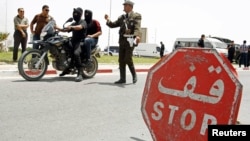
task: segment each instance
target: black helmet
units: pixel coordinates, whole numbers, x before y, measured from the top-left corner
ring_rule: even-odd
[[[78,7],[79,8],[74,8],[73,11],[73,19],[78,22],[79,21],[80,21],[83,11],[82,8]]]
[[[79,8],[74,8],[74,11],[72,12],[75,12],[81,15],[82,15],[83,12],[82,8],[78,7]]]

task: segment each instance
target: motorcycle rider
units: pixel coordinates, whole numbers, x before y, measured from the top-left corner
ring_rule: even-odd
[[[74,65],[76,66],[77,70],[78,71],[77,76],[75,79],[76,82],[81,82],[83,79],[82,75],[83,73],[83,69],[81,61],[81,42],[83,42],[86,36],[87,30],[87,24],[85,20],[83,19],[82,18],[83,11],[82,8],[78,7],[73,9],[73,18],[75,22],[74,22],[70,25],[65,28],[67,29],[60,29],[60,31],[67,32],[71,32],[72,30],[72,40],[71,40],[73,48],[73,57]],[[67,74],[69,74],[69,68],[65,69],[59,76],[63,76]]]
[[[93,13],[91,10],[87,10],[87,8],[84,12],[85,22],[86,20],[87,26],[87,35],[84,41],[84,53],[86,53],[86,62],[84,64],[87,66],[91,65],[90,64],[91,58],[90,60],[91,52],[91,47],[95,47],[96,46],[98,42],[98,38],[102,33],[101,27],[99,21],[98,21],[94,19],[92,19]]]

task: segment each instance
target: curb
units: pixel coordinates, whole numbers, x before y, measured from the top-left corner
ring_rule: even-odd
[[[100,69],[96,72],[99,73],[113,73],[119,70],[117,69]],[[147,72],[150,70],[148,69],[135,69],[136,72]]]
[[[0,77],[7,76],[18,76],[19,74],[18,70],[16,66],[17,65],[1,65],[0,63]],[[97,70],[98,75],[99,74],[117,73],[119,73],[119,69],[117,64],[113,65],[114,64],[110,65],[102,64],[104,65],[99,65],[102,67]],[[137,69],[134,70],[139,73],[142,72],[148,72],[149,70],[152,66],[152,64],[148,65],[137,65]],[[61,73],[61,71],[58,71],[50,67],[45,74],[48,75],[55,75]],[[238,65],[237,64],[233,64],[233,69],[234,67],[236,71],[242,71],[243,69],[238,67]],[[246,71],[250,71],[248,70],[243,70]],[[13,67],[14,66],[16,67]]]
[[[8,76],[12,75],[11,76],[15,75],[19,75],[19,74],[18,70],[0,70],[0,76]],[[119,69],[99,69],[98,68],[97,73],[113,73],[118,72]],[[54,70],[47,70],[45,74],[48,75],[55,75],[60,73],[60,71]],[[136,72],[148,72],[149,69],[135,69]],[[29,72],[31,73],[33,72],[29,71],[28,74]]]

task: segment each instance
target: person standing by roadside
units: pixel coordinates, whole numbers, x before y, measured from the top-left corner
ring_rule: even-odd
[[[136,43],[137,46],[141,39],[141,14],[133,11],[134,2],[127,0],[123,3],[125,14],[122,15],[118,17],[118,18],[115,22],[110,21],[109,16],[105,13],[106,24],[108,27],[113,28],[120,27],[119,34],[119,59],[118,57],[120,73],[120,78],[119,80],[114,82],[116,84],[122,84],[126,83],[126,66],[127,64],[132,75],[132,82],[135,83],[137,82],[137,77],[134,65],[132,55],[133,57],[133,52],[135,45],[132,43],[134,39]],[[132,39],[128,37],[133,35],[133,40],[130,40]]]
[[[201,37],[198,42],[198,46],[202,48],[206,47],[205,46],[204,43],[205,35],[203,34],[202,33]]]
[[[31,36],[33,36],[33,41],[38,40],[40,40],[40,35],[43,28],[51,19],[52,19],[54,18],[49,15],[49,7],[48,5],[44,5],[42,8],[42,12],[40,14],[36,14],[31,22],[30,26],[30,30],[32,34]],[[39,47],[39,45],[35,44],[33,44],[33,49],[38,49]],[[36,26],[34,29],[34,25],[36,24]]]
[[[175,44],[175,49],[182,47],[181,46],[181,42],[179,41],[178,40],[176,46]]]
[[[228,47],[228,60],[231,62],[229,63],[233,63],[233,61],[235,53],[235,48],[234,41],[230,41],[232,42],[228,45],[227,49]]]
[[[160,45],[161,43],[160,54],[161,59],[162,58],[164,54],[165,48],[165,46],[161,40]]]
[[[248,45],[248,48],[247,59],[248,57],[247,62],[247,68],[249,68],[250,62],[250,45]]]
[[[248,46],[246,44],[246,40],[244,40],[242,45],[240,47],[240,53],[241,55],[239,63],[239,67],[241,67],[241,64],[244,64],[244,68],[242,69],[247,70],[248,69],[247,65],[248,55]]]
[[[16,62],[18,58],[18,49],[21,43],[22,53],[26,50],[27,44],[28,35],[27,32],[27,28],[29,27],[29,23],[28,18],[27,19],[24,15],[24,8],[18,8],[18,15],[14,17],[14,29],[15,29],[13,37],[14,37],[14,41],[13,56],[13,61]]]

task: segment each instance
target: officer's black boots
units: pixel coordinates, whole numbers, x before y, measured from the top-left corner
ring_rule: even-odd
[[[134,84],[137,82],[137,77],[136,73],[134,77],[133,75],[133,80],[132,80]]]
[[[76,79],[75,77],[75,82],[81,82],[83,79],[82,75],[83,71],[83,68],[81,67],[79,68],[78,69],[78,73]]]
[[[126,69],[124,68],[120,68],[120,79],[119,80],[114,82],[116,84],[122,84],[126,83]]]
[[[137,81],[137,77],[136,72],[134,66],[129,66],[129,69],[132,75],[132,79],[133,83],[136,83]]]

